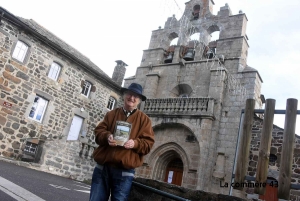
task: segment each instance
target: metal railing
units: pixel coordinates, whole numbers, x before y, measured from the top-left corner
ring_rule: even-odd
[[[165,197],[178,201],[191,201],[191,200],[180,197],[163,191],[159,190],[156,189],[140,183],[134,181],[133,180],[132,185],[145,189],[149,191]]]

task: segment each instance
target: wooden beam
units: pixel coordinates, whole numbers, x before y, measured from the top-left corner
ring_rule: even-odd
[[[253,119],[254,115],[255,100],[253,99],[247,99],[246,102],[245,112],[243,124],[243,129],[241,137],[239,143],[238,153],[237,160],[237,167],[236,167],[234,183],[235,183],[234,188],[233,186],[234,189],[243,190],[243,185],[240,184],[244,183],[244,180],[248,168],[249,158],[249,153],[251,140],[252,132]]]
[[[267,99],[264,114],[263,126],[261,135],[259,153],[258,163],[256,173],[256,183],[263,184],[261,183],[266,183],[267,179],[268,171],[269,157],[270,153],[271,141],[272,137],[273,125],[275,106],[275,102],[277,102],[273,99]],[[265,193],[265,189],[264,185],[260,185],[257,187],[255,187],[254,192],[257,194],[264,195]]]
[[[287,99],[286,110],[284,129],[283,138],[283,143],[281,155],[280,168],[279,172],[278,193],[278,198],[280,199],[289,200],[290,192],[290,187],[292,171],[292,166],[294,147],[295,130],[296,124],[297,110],[297,106],[298,100],[296,99]]]

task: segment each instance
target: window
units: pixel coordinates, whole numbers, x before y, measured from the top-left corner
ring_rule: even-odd
[[[29,114],[29,118],[39,122],[42,122],[43,117],[47,106],[49,101],[39,96],[36,96],[30,112]]]
[[[91,90],[92,84],[89,82],[88,81],[84,81],[84,83],[82,87],[82,92],[81,92],[84,96],[89,97],[90,92]]]
[[[27,141],[24,149],[24,153],[25,151],[27,155],[28,154],[35,155],[36,152],[38,147],[38,144],[37,144],[30,142]]]
[[[114,109],[115,103],[116,103],[116,99],[112,97],[109,97],[109,102],[108,100],[107,108],[110,110]]]
[[[276,160],[277,162],[277,156],[273,154],[270,154],[269,157],[269,165],[273,165],[274,167]]]
[[[193,17],[195,20],[199,18],[200,9],[200,5],[195,5],[193,9],[193,14],[192,12]]]
[[[59,75],[61,68],[62,67],[58,64],[54,62],[53,62],[50,68],[50,70],[48,74],[48,77],[56,81],[57,81],[57,79]]]
[[[68,135],[67,140],[78,140],[78,139],[81,129],[84,119],[80,117],[75,115],[73,118],[70,129]]]
[[[28,45],[27,45],[21,41],[18,41],[12,55],[12,57],[16,59],[21,62],[23,62],[25,57],[28,50]]]
[[[188,98],[189,97],[188,94],[182,94],[178,97],[184,98]]]

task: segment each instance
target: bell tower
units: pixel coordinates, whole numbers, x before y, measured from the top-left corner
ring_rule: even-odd
[[[164,181],[166,175],[172,176],[169,168],[174,160],[183,165],[183,169],[175,175],[184,175],[179,185],[194,189],[198,189],[210,192],[228,194],[228,189],[220,187],[220,182],[231,182],[232,171],[241,111],[244,107],[246,98],[252,98],[256,100],[256,109],[261,107],[260,93],[262,80],[257,70],[247,65],[248,46],[248,38],[246,34],[247,18],[244,13],[233,14],[228,4],[220,8],[217,15],[212,14],[214,4],[213,0],[189,0],[185,5],[185,9],[179,20],[173,15],[166,20],[164,27],[153,31],[151,37],[148,49],[144,50],[141,63],[137,69],[136,75],[125,79],[125,86],[130,85],[133,81],[143,85],[144,93],[147,98],[141,108],[151,119],[153,127],[157,140],[152,150],[145,159],[145,165],[136,172],[140,176]],[[218,31],[219,39],[212,41],[211,34]],[[174,39],[178,39],[176,44],[170,44]]]

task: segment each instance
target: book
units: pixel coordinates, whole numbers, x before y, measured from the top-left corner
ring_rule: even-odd
[[[116,121],[116,123],[115,130],[113,135],[114,139],[115,140],[117,145],[122,146],[129,140],[131,128],[131,123],[126,122],[122,121]]]

